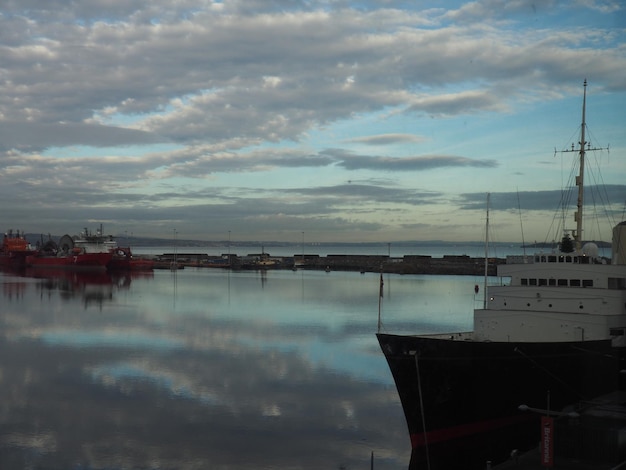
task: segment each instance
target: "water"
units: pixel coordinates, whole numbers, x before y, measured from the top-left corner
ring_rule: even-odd
[[[175,272],[157,270],[150,274],[118,275],[43,271],[22,273],[0,272],[1,293],[0,314],[0,469],[36,469],[369,469],[372,451],[376,469],[406,468],[410,458],[410,445],[403,414],[391,376],[375,338],[378,320],[379,275],[367,273],[300,271],[237,272],[188,268]],[[384,331],[403,333],[465,330],[471,327],[473,309],[479,302],[473,287],[479,280],[470,277],[385,275],[382,320]]]

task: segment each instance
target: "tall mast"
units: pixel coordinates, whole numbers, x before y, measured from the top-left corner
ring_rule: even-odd
[[[587,81],[585,78],[584,83],[584,88],[582,112],[582,117],[579,147],[579,174],[576,180],[576,184],[578,187],[577,210],[574,216],[576,223],[576,230],[574,234],[575,247],[577,251],[581,251],[582,234],[583,212],[584,182],[585,146],[586,148],[585,133],[585,128],[586,124],[585,120],[586,104],[586,93]]]
[[[584,184],[584,172],[586,151],[606,150],[609,148],[591,148],[591,144],[585,140],[586,120],[586,95],[587,81],[585,78],[584,83],[584,87],[582,113],[582,118],[580,134],[579,148],[575,150],[573,142],[571,150],[565,150],[562,152],[578,152],[579,156],[579,173],[576,179],[576,186],[578,186],[577,209],[574,216],[577,228],[573,231],[573,235],[576,251],[580,251],[582,243],[583,221]]]

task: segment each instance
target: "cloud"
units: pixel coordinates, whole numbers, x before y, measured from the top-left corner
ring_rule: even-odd
[[[474,21],[478,19],[484,20],[486,18],[503,18],[510,19],[517,18],[521,15],[535,16],[548,15],[553,14],[554,10],[568,9],[595,10],[607,14],[614,13],[623,9],[619,2],[610,0],[577,0],[564,4],[555,0],[550,0],[539,3],[533,0],[516,0],[512,1],[500,0],[479,0],[465,3],[456,10],[450,10],[444,17],[458,21]]]
[[[417,97],[413,100],[409,110],[412,111],[420,111],[439,116],[453,115],[463,113],[470,113],[474,111],[498,111],[503,112],[508,110],[508,108],[501,98],[495,94],[490,90],[472,90],[451,94],[445,94],[430,96]]]
[[[317,154],[291,149],[274,149],[256,150],[249,152],[217,152],[211,153],[211,149],[199,147],[190,152],[184,151],[170,154],[178,157],[170,160],[168,168],[159,177],[174,176],[183,176],[196,178],[215,173],[237,173],[266,171],[279,168],[314,168],[332,165],[335,161],[332,157],[322,154]]]
[[[366,184],[350,184],[331,186],[322,186],[306,188],[298,188],[286,189],[285,192],[325,198],[332,198],[339,201],[344,205],[346,198],[363,202],[376,202],[381,204],[390,203],[399,203],[411,205],[419,205],[436,200],[442,196],[441,194],[433,191],[426,191],[414,189],[400,188],[386,185]]]
[[[281,0],[215,2],[207,0],[104,2],[8,0],[0,18],[0,185],[6,223],[46,225],[36,230],[66,229],[100,217],[124,231],[137,221],[151,228],[183,223],[183,214],[193,220],[197,210],[212,221],[216,232],[236,225],[253,229],[307,225],[347,234],[353,229],[370,229],[372,238],[387,224],[396,231],[422,217],[416,213],[396,215],[420,201],[451,211],[460,204],[472,205],[457,193],[469,194],[485,184],[485,175],[502,186],[507,179],[511,153],[489,148],[491,143],[520,125],[519,117],[531,109],[546,114],[568,106],[570,96],[580,94],[580,86],[573,84],[586,70],[600,99],[609,92],[620,98],[626,87],[622,31],[607,25],[622,12],[614,1],[581,1],[568,8],[554,1],[537,6],[528,1],[489,0],[464,3],[451,9],[437,4],[409,4],[401,1],[329,2]],[[199,238],[207,232],[200,222],[188,221]],[[472,124],[459,129],[459,121],[469,116]],[[618,110],[608,122],[613,128],[619,120]],[[370,179],[384,173],[386,181]]]
[[[401,143],[422,143],[426,138],[410,134],[380,134],[382,135],[366,136],[345,140],[349,143],[359,143],[374,146],[383,146]]]
[[[80,145],[96,147],[106,147],[154,144],[168,141],[156,135],[142,130],[95,124],[71,123],[53,123],[2,121],[0,127],[0,151],[15,150],[28,153],[41,151],[51,147],[64,147]]]
[[[16,14],[0,17],[0,24],[13,30],[8,18],[28,23],[29,36],[21,32],[17,39],[3,45],[6,71],[0,109],[5,118],[46,123],[55,122],[79,123],[97,116],[135,115],[133,126],[179,142],[214,142],[235,137],[275,142],[284,139],[298,140],[313,127],[364,112],[409,104],[408,109],[438,115],[453,115],[486,110],[506,110],[512,86],[538,72],[573,67],[566,44],[539,48],[548,32],[532,37],[486,27],[446,26],[436,29],[421,28],[426,18],[420,11],[383,9],[370,13],[345,8],[334,11],[311,10],[279,12],[270,7],[266,13],[230,15],[208,3],[195,9],[184,3],[166,8],[165,3],[143,3],[127,8],[120,5],[77,8],[59,1],[59,13],[10,3],[8,9]],[[618,73],[625,66],[623,57],[577,51],[586,57],[586,66]],[[466,87],[474,81],[482,84],[455,92],[445,92],[444,83]],[[48,20],[28,22],[26,14]],[[154,14],[152,23],[144,20],[148,13]],[[430,89],[427,95],[418,91],[425,86]],[[119,145],[113,137],[110,145]]]
[[[329,150],[324,153],[334,156],[338,161],[338,165],[350,170],[364,169],[388,171],[424,171],[438,168],[455,167],[468,167],[493,168],[497,166],[497,162],[493,160],[474,160],[469,158],[457,156],[437,155],[432,155],[400,158],[375,156],[355,155],[339,150]]]
[[[577,201],[576,195],[578,190],[575,186],[562,191],[557,190],[502,192],[491,193],[491,206],[494,210],[507,211],[544,211],[548,210],[557,211],[564,203],[566,207],[575,208]],[[590,185],[585,188],[585,199],[593,201],[594,205],[600,207],[604,206],[606,210],[610,210],[619,218],[626,195],[626,185]],[[486,193],[468,193],[460,195],[460,208],[467,210],[484,210],[486,206]],[[613,207],[609,204],[613,200]]]

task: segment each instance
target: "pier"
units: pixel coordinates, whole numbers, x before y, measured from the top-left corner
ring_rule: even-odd
[[[241,257],[235,254],[225,254],[212,256],[205,253],[165,253],[154,258],[156,268],[169,268],[174,261],[181,267],[215,268],[239,270],[248,269],[258,270],[281,269],[298,269],[340,271],[378,272],[403,274],[475,275],[484,275],[485,265],[485,259],[480,257],[472,257],[465,255],[445,255],[439,258],[423,255],[406,255],[402,257],[392,257],[385,255],[369,255],[337,254],[325,256],[310,254],[298,254],[287,257],[273,257],[269,253],[249,254]],[[496,275],[496,265],[503,264],[507,261],[501,258],[488,258],[488,275]]]

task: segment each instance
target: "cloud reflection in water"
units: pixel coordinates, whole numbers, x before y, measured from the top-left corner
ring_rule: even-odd
[[[47,287],[45,292],[30,278],[1,277],[19,286],[4,290],[5,301],[0,306],[0,396],[4,408],[0,418],[0,468],[70,468],[80,465],[90,468],[226,468],[238,470],[252,468],[368,468],[371,451],[375,454],[377,469],[403,468],[408,464],[410,446],[397,393],[375,340],[377,277],[348,273],[269,273],[263,278],[254,273],[227,273],[222,271],[184,270],[172,277],[171,272],[155,272],[154,278],[137,278],[121,287],[114,283],[103,287],[112,291],[111,300],[98,305],[86,305],[81,297]],[[415,294],[393,279],[394,297],[386,296],[390,324],[408,322],[406,309],[415,305]]]

